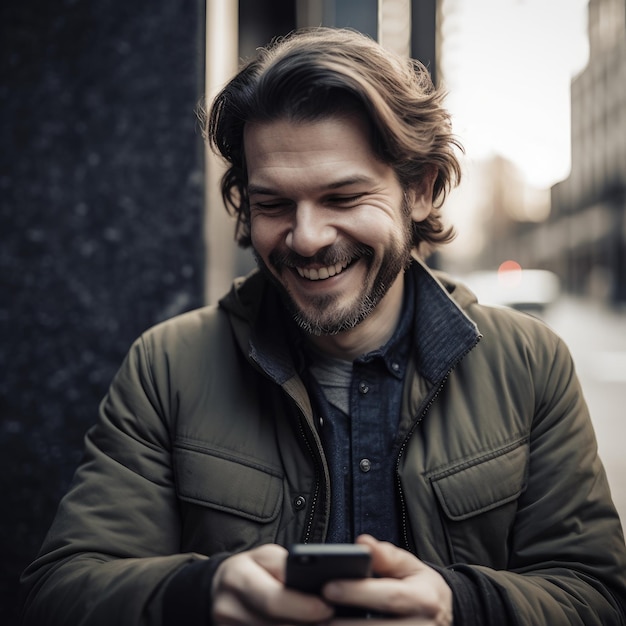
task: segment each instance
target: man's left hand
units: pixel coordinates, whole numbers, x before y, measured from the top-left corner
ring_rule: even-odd
[[[389,619],[381,618],[362,620],[334,620],[332,625],[366,623],[370,626],[408,622],[416,626],[451,626],[453,620],[452,611],[452,591],[441,575],[409,552],[386,542],[381,542],[368,535],[361,535],[356,542],[370,547],[372,556],[372,570],[375,577],[353,581],[332,581],[324,587],[322,595],[328,601],[334,604],[355,606],[367,609],[376,614],[390,615]]]

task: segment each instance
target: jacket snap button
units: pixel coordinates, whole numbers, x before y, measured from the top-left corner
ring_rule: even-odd
[[[370,471],[371,467],[371,462],[369,459],[365,458],[360,461],[359,466],[361,471],[366,473]]]
[[[367,394],[369,391],[369,387],[367,383],[363,381],[359,383],[359,392],[362,394]]]
[[[306,501],[305,497],[300,495],[301,496],[297,496],[294,500],[294,505],[296,509],[297,510],[301,510],[305,507],[306,503]]]

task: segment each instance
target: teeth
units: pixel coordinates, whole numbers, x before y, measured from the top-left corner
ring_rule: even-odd
[[[341,273],[347,266],[348,262],[338,263],[334,265],[317,269],[315,268],[306,268],[296,267],[297,271],[300,276],[309,280],[323,280]]]

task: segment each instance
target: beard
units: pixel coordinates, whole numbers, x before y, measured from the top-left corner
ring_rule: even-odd
[[[277,287],[285,304],[290,311],[299,328],[313,336],[334,335],[354,328],[368,317],[384,297],[395,280],[410,264],[412,247],[412,223],[409,216],[405,223],[401,239],[393,242],[385,251],[377,272],[373,276],[374,251],[371,247],[358,244],[346,244],[325,248],[313,257],[303,257],[291,251],[276,251],[269,254],[269,262],[275,272],[268,267],[258,254],[253,251],[259,266]],[[359,294],[346,305],[340,305],[340,296],[335,294],[326,294],[310,297],[305,306],[299,304],[279,277],[283,272],[293,272],[295,267],[303,267],[312,263],[328,266],[347,261],[348,267],[345,271],[349,271],[349,264],[360,261],[367,263],[367,274]]]

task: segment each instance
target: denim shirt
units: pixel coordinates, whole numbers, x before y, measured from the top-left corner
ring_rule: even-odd
[[[321,419],[320,433],[329,466],[331,482],[331,513],[327,542],[353,542],[356,536],[366,533],[395,544],[399,544],[399,516],[395,482],[395,448],[402,397],[402,390],[411,344],[411,330],[414,310],[413,283],[409,279],[406,283],[401,319],[393,335],[385,345],[354,360],[348,394],[349,407],[341,407],[326,398],[319,382],[311,375],[311,384],[314,400]]]

